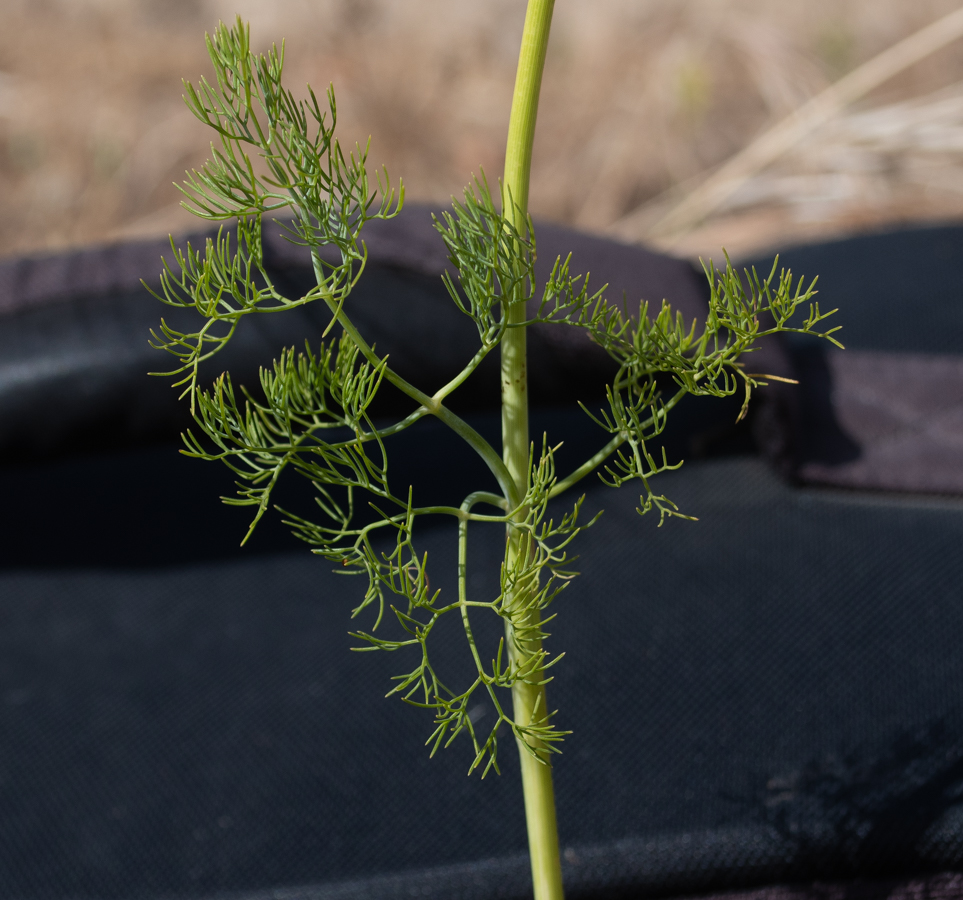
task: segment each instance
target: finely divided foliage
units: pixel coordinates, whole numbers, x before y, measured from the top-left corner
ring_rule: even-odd
[[[363,339],[351,320],[350,296],[368,257],[361,235],[367,221],[396,216],[404,198],[379,177],[372,187],[365,168],[366,149],[345,154],[335,137],[336,107],[332,90],[324,110],[313,92],[302,102],[282,87],[283,48],[261,57],[250,52],[248,29],[239,20],[233,28],[222,26],[207,40],[217,84],[186,85],[188,105],[221,139],[206,167],[190,175],[184,187],[190,209],[205,219],[236,222],[236,239],[223,229],[203,250],[173,248],[175,265],[164,269],[159,299],[170,306],[195,308],[204,320],[196,332],[182,333],[163,323],[153,342],[176,357],[175,381],[190,398],[199,432],[186,435],[187,455],[226,463],[239,478],[237,496],[225,502],[256,508],[251,530],[266,511],[282,471],[293,468],[313,484],[320,523],[281,511],[294,532],[344,573],[366,576],[367,587],[353,615],[372,609],[372,629],[355,633],[365,650],[415,650],[416,663],[389,692],[435,713],[432,752],[467,731],[475,749],[471,768],[497,769],[498,734],[507,727],[538,760],[562,738],[546,709],[536,709],[529,723],[516,723],[502,701],[515,682],[545,683],[545,670],[561,658],[542,649],[546,609],[574,576],[566,547],[588,524],[579,519],[581,499],[557,521],[549,515],[549,501],[595,470],[612,486],[641,481],[640,514],[658,508],[660,520],[681,514],[670,500],[651,491],[650,478],[674,465],[648,448],[665,426],[668,413],[686,394],[721,396],[750,391],[770,377],[747,373],[740,358],[760,337],[782,331],[815,332],[826,317],[811,300],[814,290],[773,267],[767,278],[708,267],[711,295],[706,323],[686,322],[664,302],[653,316],[644,302],[633,316],[606,301],[603,289],[590,294],[585,279],[570,272],[570,259],[558,259],[546,284],[538,286],[535,279],[536,238],[530,221],[522,234],[499,210],[483,177],[435,224],[458,277],[443,276],[452,300],[477,326],[479,349],[456,378],[430,396],[406,381]],[[610,438],[596,455],[563,479],[555,474],[554,448],[546,441],[531,455],[529,485],[516,485],[496,450],[443,403],[500,342],[508,329],[538,322],[583,329],[618,362],[618,373],[607,391],[607,408],[589,414]],[[501,493],[472,492],[459,507],[418,507],[413,487],[390,484],[387,467],[390,438],[429,414],[448,424],[481,456],[497,479]],[[226,346],[244,315],[276,312],[319,300],[327,305],[332,317],[317,348],[289,349],[260,378],[261,394],[238,393],[226,372],[207,390],[198,382],[198,365]],[[521,551],[502,566],[499,594],[493,598],[470,597],[467,576],[468,523],[494,523],[521,536]],[[312,257],[317,285],[300,298],[280,294],[262,263],[262,216],[282,210],[287,216],[277,225]],[[458,596],[446,597],[430,586],[427,557],[414,548],[415,521],[422,516],[451,516],[458,528]],[[477,674],[471,684],[451,686],[435,671],[428,648],[436,625],[448,613],[459,616]],[[386,379],[413,401],[411,414],[393,423],[374,422],[368,410]],[[487,612],[499,616],[508,626],[494,657],[486,662],[472,632],[470,616]],[[480,735],[468,714],[481,691],[497,712],[491,729]],[[375,633],[384,618],[393,618],[399,629],[391,640]],[[354,508],[360,493],[375,512],[359,521]],[[788,324],[799,306],[808,305],[808,317],[796,328]],[[520,324],[507,314],[520,304],[533,314]],[[667,397],[656,384],[667,373],[676,387]],[[335,248],[340,261],[321,256],[322,247]]]

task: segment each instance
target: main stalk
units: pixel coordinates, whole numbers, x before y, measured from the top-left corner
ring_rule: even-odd
[[[522,234],[526,229],[532,152],[540,88],[555,0],[529,0],[522,39],[509,126],[503,182],[503,211]],[[552,772],[544,747],[535,748],[542,761],[535,759],[525,747],[519,747],[524,798],[535,900],[562,900],[563,895]],[[508,328],[501,344],[501,380],[503,459],[518,489],[518,496],[524,496],[530,478],[526,328]],[[516,723],[527,725],[546,714],[545,686],[517,683],[513,689],[513,713]],[[524,538],[509,527],[508,566],[525,551]],[[538,650],[538,646],[517,647],[509,633],[507,644],[517,661]],[[525,303],[518,303],[508,307],[509,323],[523,322],[526,317]],[[512,602],[524,606],[524,598],[512,598]]]

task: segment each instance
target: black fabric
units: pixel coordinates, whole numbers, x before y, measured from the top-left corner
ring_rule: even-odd
[[[843,326],[846,346],[853,349],[909,353],[959,354],[963,329],[963,306],[959,303],[961,280],[959,261],[963,254],[963,227],[951,225],[908,228],[781,250],[780,265],[790,268],[797,276],[818,277],[819,300],[822,310],[838,308],[837,323]],[[772,257],[756,261],[760,271],[770,271]]]
[[[695,463],[661,479],[660,487],[700,523],[640,521],[633,492],[590,486],[588,508],[606,507],[603,520],[579,540],[581,576],[559,602],[551,646],[566,652],[549,695],[570,735],[556,769],[560,823],[573,895],[611,896],[616,888],[662,894],[803,879],[896,876],[963,866],[963,673],[958,641],[963,625],[963,507],[949,502],[885,501],[792,490],[751,457]],[[524,831],[514,750],[504,747],[502,777],[465,778],[469,752],[458,744],[430,761],[424,746],[431,717],[382,697],[403,661],[391,655],[349,653],[348,615],[357,587],[303,551],[133,570],[114,566],[31,569],[9,563],[2,575],[3,768],[0,783],[0,892],[21,898],[190,896],[334,883],[407,872],[358,889],[370,896],[404,896],[414,883],[429,896],[525,896]],[[101,486],[131,531],[148,512],[130,498],[143,478],[163,489],[163,467],[154,459]],[[472,533],[473,591],[493,591],[503,540],[498,528]],[[426,528],[418,545],[431,559],[433,584],[451,592],[454,548],[450,533]],[[465,657],[457,632],[441,664],[457,674]],[[93,509],[87,533],[74,536],[81,548],[95,544],[101,527]],[[479,619],[477,628],[490,650],[498,632]]]
[[[169,438],[183,420],[164,381],[143,377],[159,354],[125,349],[156,321],[157,307],[135,288],[143,246],[1,265],[0,486],[7,514],[0,544],[0,894],[25,900],[144,898],[522,898],[531,892],[515,750],[505,741],[501,777],[466,778],[469,749],[461,742],[429,761],[424,745],[432,717],[383,696],[406,661],[397,654],[351,654],[349,613],[361,587],[312,556],[269,517],[241,551],[248,512],[217,503],[233,484],[223,467],[180,458]],[[664,437],[670,460],[689,459],[656,485],[699,523],[638,518],[636,493],[586,482],[586,510],[607,512],[576,544],[581,575],[557,602],[551,649],[566,652],[548,695],[569,735],[555,771],[567,893],[572,897],[653,897],[794,882],[911,878],[963,867],[963,499],[794,487],[779,478],[731,426],[739,405],[698,401],[679,406]],[[868,244],[836,244],[785,256],[797,271],[822,272],[823,305],[838,305],[831,285],[844,284],[851,309],[881,311],[872,327],[850,312],[846,339],[858,352],[953,356],[905,311],[926,272],[930,320],[954,328],[955,282],[934,247],[933,231],[885,237],[882,257]],[[444,378],[470,344],[472,326],[456,315],[432,325],[443,264],[423,210],[372,235],[372,266],[354,300],[356,317],[398,366],[427,380]],[[532,336],[533,358],[543,374],[531,431],[565,441],[558,460],[564,472],[603,441],[581,411],[557,402],[574,386],[591,398],[606,371],[590,345],[567,344],[544,328]],[[663,294],[696,316],[705,300],[689,266],[631,248],[542,228],[541,264],[574,241],[575,260],[631,297]],[[424,422],[393,442],[392,477],[419,485],[416,503],[449,502],[490,484],[484,467],[465,459],[438,423]],[[831,379],[809,395],[777,393],[753,412],[756,437],[783,442],[799,473],[800,439],[865,450],[842,426]],[[307,312],[259,317],[220,362],[249,375],[278,348],[317,332],[323,319]],[[493,594],[504,537],[498,527],[471,527],[471,591]],[[435,586],[453,593],[454,539],[442,526],[417,533]],[[463,406],[478,431],[497,439],[492,374],[482,374]],[[271,273],[294,289],[308,275],[292,247],[268,242]],[[766,347],[764,371],[820,363],[808,343]],[[463,639],[456,628],[438,659],[455,679],[466,675]],[[311,495],[297,479],[281,488],[283,504],[307,513]],[[479,617],[475,630],[491,654],[500,629]],[[873,281],[880,258],[893,270],[883,289]],[[778,419],[786,399],[807,428]]]

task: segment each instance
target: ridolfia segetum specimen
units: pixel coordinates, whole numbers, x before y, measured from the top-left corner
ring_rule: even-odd
[[[308,479],[316,496],[316,520],[285,513],[287,525],[339,570],[364,576],[355,616],[371,611],[369,630],[355,633],[365,650],[407,651],[413,668],[397,677],[390,693],[434,713],[431,753],[465,733],[474,750],[469,770],[497,768],[498,737],[511,733],[519,752],[536,900],[561,900],[562,886],[550,758],[562,737],[546,702],[547,669],[560,657],[546,650],[545,611],[572,578],[567,547],[583,527],[579,499],[557,519],[548,515],[549,503],[594,472],[613,487],[635,480],[641,487],[639,513],[657,509],[661,521],[681,514],[670,500],[653,492],[650,479],[675,465],[651,450],[671,411],[686,394],[722,397],[742,390],[746,401],[765,376],[749,375],[740,359],[760,337],[782,331],[816,333],[825,317],[811,299],[814,290],[773,269],[767,278],[708,267],[711,294],[706,322],[686,322],[665,303],[654,309],[642,301],[631,316],[558,259],[546,284],[535,281],[536,234],[526,208],[538,100],[554,0],[529,0],[509,127],[505,172],[495,197],[482,176],[435,224],[458,277],[445,279],[453,302],[477,326],[478,348],[457,376],[430,395],[399,376],[353,324],[350,294],[365,268],[364,226],[400,212],[404,189],[391,190],[386,175],[370,183],[364,149],[346,154],[335,137],[335,94],[299,100],[282,86],[283,50],[252,54],[246,25],[221,26],[207,40],[216,80],[185,85],[189,109],[218,134],[211,161],[184,182],[188,208],[204,219],[229,223],[201,249],[174,250],[174,265],[165,266],[159,298],[170,306],[194,308],[204,320],[196,332],[182,333],[162,322],[154,343],[177,357],[172,374],[190,402],[198,430],[185,436],[187,455],[225,462],[238,476],[239,494],[225,502],[256,508],[251,530],[268,509],[278,479],[289,469]],[[536,322],[585,330],[619,365],[603,408],[591,416],[602,432],[599,451],[569,474],[558,475],[551,441],[529,441],[525,329]],[[418,506],[418,486],[389,484],[387,461],[392,438],[428,415],[446,424],[486,463],[499,491],[472,491],[458,507]],[[323,303],[331,317],[317,345],[287,350],[261,375],[258,395],[236,388],[227,372],[207,388],[198,382],[198,366],[225,346],[244,316],[281,312],[308,303]],[[496,448],[445,404],[490,352],[501,353],[502,448]],[[287,298],[276,288],[262,262],[262,228],[274,218],[287,237],[310,253],[316,278],[308,294]],[[416,550],[416,523],[425,516],[450,518],[458,531],[457,597],[430,588],[427,557]],[[474,596],[467,579],[469,525],[503,528],[507,537],[497,596]],[[476,675],[469,684],[452,684],[433,666],[431,650],[438,620],[459,616]],[[386,381],[411,399],[410,413],[395,422],[373,421],[368,409]],[[470,621],[481,614],[499,616],[505,634],[496,648],[479,648]],[[478,693],[485,693],[496,711],[492,726],[480,734],[467,713]],[[354,510],[362,494],[378,514],[359,520]],[[788,323],[802,304],[809,314],[796,328]]]

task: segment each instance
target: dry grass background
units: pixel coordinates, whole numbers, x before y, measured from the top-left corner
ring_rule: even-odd
[[[372,140],[372,158],[405,180],[410,199],[445,203],[480,166],[495,176],[500,167],[525,0],[0,0],[0,255],[189,229],[171,182],[205,159],[209,136],[182,106],[180,80],[208,73],[202,33],[238,12],[250,20],[256,45],[287,38],[288,84],[336,85],[343,137]],[[604,233],[628,213],[711,170],[757,135],[862,61],[960,5],[959,0],[586,0],[558,0],[540,113],[530,205],[536,216]],[[750,180],[709,220],[671,245],[678,253],[717,253],[721,243],[738,253],[787,242],[899,222],[963,217],[963,40],[907,70],[815,133],[776,163]]]

